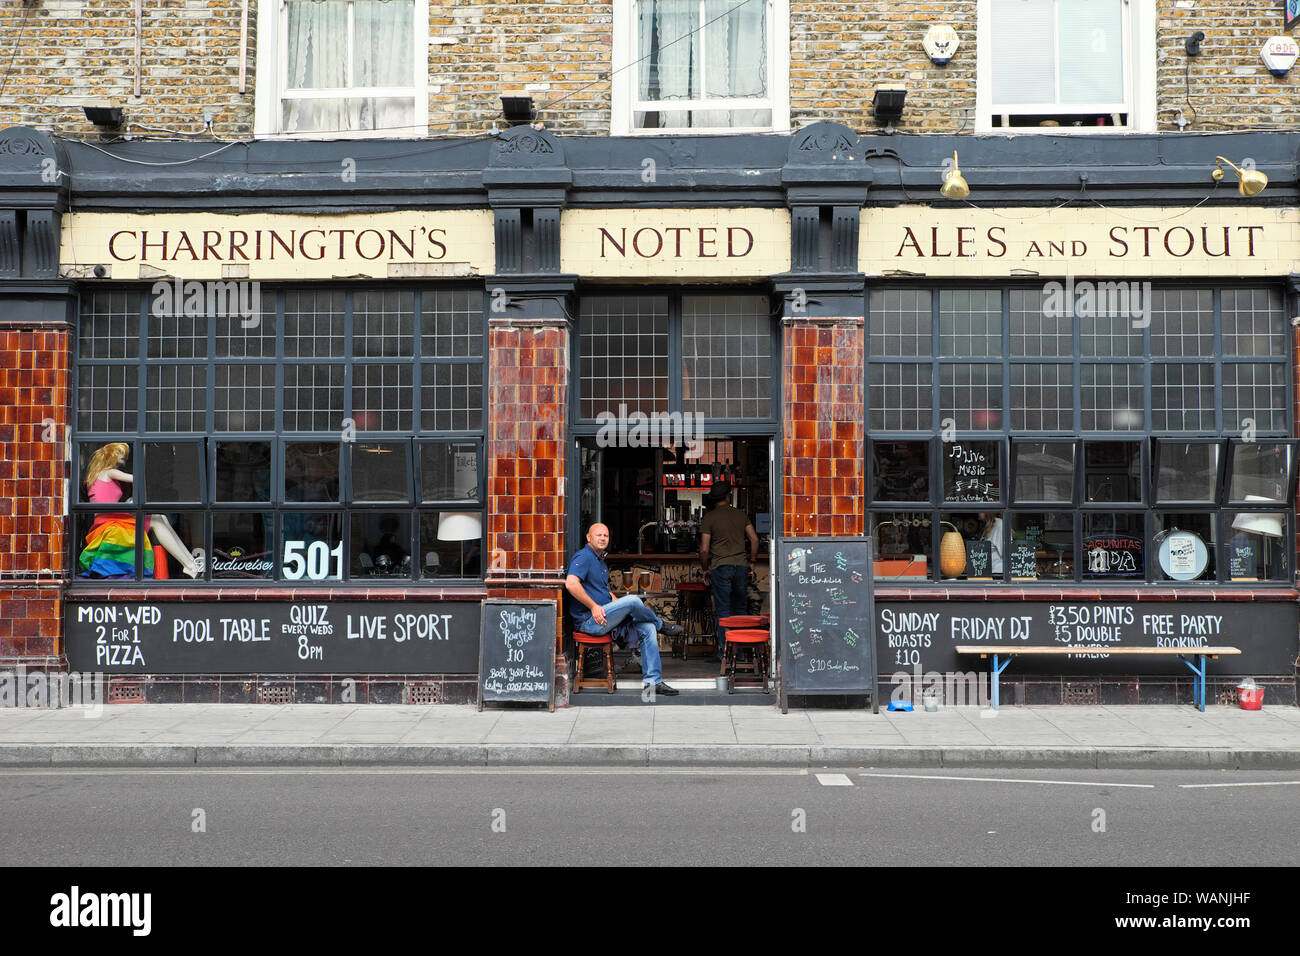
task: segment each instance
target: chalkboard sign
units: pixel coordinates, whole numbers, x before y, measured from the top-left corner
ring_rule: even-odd
[[[966,502],[995,503],[1000,501],[999,460],[998,443],[989,441],[945,442],[943,462],[944,484],[944,501],[949,502]]]
[[[781,706],[787,712],[789,695],[870,695],[874,712],[879,710],[875,682],[875,652],[871,542],[865,538],[782,539],[778,550],[779,618],[781,649]]]
[[[1145,572],[1143,560],[1143,540],[1137,537],[1117,534],[1105,534],[1086,537],[1083,542],[1084,572],[1086,576],[1143,576]]]
[[[987,673],[990,661],[955,653],[958,645],[1029,647],[1118,647],[1141,648],[1227,645],[1241,648],[1242,654],[1209,663],[1213,673],[1288,676],[1294,674],[1295,634],[1300,622],[1300,608],[1292,601],[1217,602],[1188,600],[1166,601],[988,601],[882,602],[876,605],[877,656],[884,700],[892,694],[890,682],[919,686],[925,674]],[[1104,651],[1062,655],[1016,657],[1011,674],[1172,675],[1181,679],[1187,668],[1175,658],[1109,654]]]
[[[1246,535],[1234,535],[1228,543],[1230,577],[1235,580],[1258,580],[1258,562],[1255,544]]]
[[[488,702],[545,702],[553,712],[555,688],[556,604],[552,601],[533,601],[490,599],[483,603],[482,625],[479,660],[479,710]]]
[[[475,674],[480,626],[480,602],[424,602],[334,601],[324,591],[318,601],[218,601],[153,602],[145,600],[65,601],[65,641],[72,670],[113,674]]]
[[[1037,553],[1036,542],[1013,541],[1010,554],[1010,571],[1013,579],[1037,579]]]
[[[992,575],[992,542],[988,540],[974,540],[965,542],[967,559],[966,572],[968,579],[989,579]]]

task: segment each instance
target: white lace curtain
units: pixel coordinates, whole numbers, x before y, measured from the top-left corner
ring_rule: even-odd
[[[638,99],[657,101],[715,98],[766,97],[767,93],[767,0],[640,0],[637,5],[638,59]],[[671,111],[661,114],[667,125],[763,125],[758,111]],[[725,119],[734,112],[733,122]]]
[[[287,9],[287,39],[286,90],[339,90],[343,95],[325,98],[297,98],[287,91],[283,103],[283,129],[287,132],[317,132],[398,129],[414,123],[414,77],[411,42],[414,14],[414,0],[288,0]],[[361,91],[381,87],[411,88],[410,96],[367,96]],[[352,10],[351,79],[349,83],[349,6]]]

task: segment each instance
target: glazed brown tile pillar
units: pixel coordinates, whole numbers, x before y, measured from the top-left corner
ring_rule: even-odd
[[[20,322],[0,321],[0,671],[21,663],[29,672],[65,669],[61,641],[62,586],[67,577],[65,527],[69,403],[71,327],[61,322],[33,326]],[[0,313],[6,308],[0,297]]]
[[[68,205],[68,160],[62,146],[48,134],[33,128],[13,126],[0,131],[0,179],[5,197],[0,209],[0,673],[21,665],[28,673],[67,669],[62,646],[62,592],[69,577],[66,515],[70,475],[68,462],[73,334],[77,299],[75,282],[59,275],[61,218]]]
[[[784,293],[786,305],[782,325],[782,460],[783,534],[787,537],[862,536],[865,532],[864,441],[864,328],[861,281],[838,281],[834,287],[815,289],[811,280],[802,284],[795,277],[783,277],[777,288]]]
[[[487,543],[489,558],[487,589],[489,597],[556,601],[557,699],[567,672],[562,654],[563,581],[565,566],[565,458],[569,379],[570,328],[566,317],[567,299],[573,288],[572,279],[531,277],[489,282],[489,349],[487,471],[488,488]]]

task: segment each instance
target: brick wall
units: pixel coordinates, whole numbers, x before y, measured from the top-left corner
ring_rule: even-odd
[[[608,76],[611,63],[613,4],[550,0],[510,3],[440,3],[430,0],[430,123],[435,132],[482,132],[501,119],[501,94],[531,95],[536,108],[555,101],[557,105],[538,114],[554,132],[601,134],[609,133],[610,87]],[[545,89],[525,90],[531,84],[545,85]]]
[[[1284,77],[1273,77],[1258,55],[1265,39],[1283,34],[1283,3],[1266,0],[1198,0],[1192,9],[1177,8],[1172,0],[1158,0],[1159,24],[1157,38],[1158,106],[1166,111],[1159,115],[1161,130],[1176,130],[1177,110],[1183,111],[1191,132],[1213,132],[1258,126],[1294,130],[1300,123],[1300,69],[1294,69]],[[1197,29],[1206,32],[1200,57],[1186,57],[1184,40]],[[1300,30],[1292,30],[1291,35],[1300,37]]]
[[[250,2],[247,92],[238,93],[240,8],[238,0],[152,0],[144,6],[142,97],[132,97],[134,29],[133,0],[38,0],[29,7],[13,1],[0,6],[0,49],[17,51],[0,100],[0,124],[25,123],[75,136],[95,133],[79,108],[88,97],[101,96],[120,100],[134,123],[189,132],[202,130],[204,111],[216,113],[214,132],[223,137],[249,138],[253,128],[257,3]],[[856,130],[875,130],[870,101],[877,83],[903,82],[909,90],[901,131],[953,133],[974,129],[977,0],[790,0],[790,94],[793,129],[820,119],[837,120]],[[582,3],[560,0],[508,3],[441,3],[430,0],[430,133],[477,133],[501,120],[499,96],[502,92],[532,95],[550,129],[562,133],[604,134],[609,131],[613,3]],[[1156,0],[1159,129],[1176,131],[1177,110],[1183,109],[1191,131],[1213,131],[1235,126],[1295,127],[1300,120],[1300,71],[1275,79],[1257,56],[1264,39],[1282,32],[1281,0],[1197,0],[1192,8],[1177,8],[1174,0]],[[963,45],[946,68],[931,64],[920,45],[927,27],[942,21],[957,29]],[[1182,48],[1185,37],[1196,28],[1207,32],[1203,55],[1188,62]],[[134,134],[165,135],[147,129]]]
[[[220,137],[249,138],[253,129],[256,38],[256,3],[250,0],[246,94],[239,94],[240,0],[149,0],[143,5],[141,97],[134,97],[135,0],[36,0],[30,6],[15,2],[0,4],[0,47],[7,51],[17,50],[0,101],[0,126],[23,123],[69,136],[95,137],[97,130],[80,109],[90,98],[107,98],[125,107],[130,122],[186,133],[203,131],[205,110],[216,114],[212,130]],[[131,128],[131,134],[167,138],[165,132]]]
[[[68,421],[69,331],[0,329],[0,659],[56,655],[61,607],[59,583],[64,570],[64,480],[68,477],[65,434]]]

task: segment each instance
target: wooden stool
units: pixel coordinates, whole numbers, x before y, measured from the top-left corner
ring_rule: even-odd
[[[766,694],[771,692],[768,685],[769,665],[769,632],[765,630],[743,628],[728,631],[724,655],[723,672],[727,678],[727,692],[734,693],[735,686],[761,686]],[[737,662],[737,652],[742,647],[748,647],[754,654],[752,662]]]
[[[574,639],[577,646],[577,668],[573,692],[577,693],[586,687],[598,688],[604,686],[609,694],[615,693],[615,676],[612,658],[612,641],[609,635],[591,635],[575,630]],[[584,669],[586,650],[590,647],[603,647],[605,659],[605,678],[584,678]]]
[[[674,655],[680,646],[680,656],[686,661],[689,644],[693,637],[705,641],[716,636],[711,609],[711,602],[707,586],[702,582],[687,582],[679,582],[676,587],[679,605],[679,622],[683,629],[683,634],[674,641]]]

